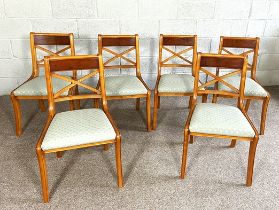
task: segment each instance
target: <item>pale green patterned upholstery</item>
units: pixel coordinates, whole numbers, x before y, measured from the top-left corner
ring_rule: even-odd
[[[189,128],[191,132],[195,132],[209,134],[227,135],[231,136],[248,137],[254,137],[255,133],[253,129],[248,121],[242,113],[237,107],[220,104],[208,103],[197,104],[192,117]]]
[[[115,139],[116,134],[110,122],[104,112],[100,109],[83,109],[81,110],[69,111],[56,114],[49,127],[41,146],[42,150],[47,150],[67,147],[98,142]]]
[[[193,92],[194,82],[194,78],[192,75],[182,74],[166,74],[162,75],[159,82],[158,89],[159,92],[178,93],[191,93]]]
[[[245,85],[244,95],[247,96],[259,96],[266,97],[267,95],[267,93],[262,86],[252,79],[250,78],[246,78]],[[238,76],[233,76],[231,77],[225,78],[224,81],[225,81],[237,88],[239,88],[240,82],[240,77]],[[230,92],[234,92],[229,87],[220,82],[219,85],[219,90],[229,91]]]
[[[110,76],[105,78],[106,90],[107,97],[108,96],[113,96],[130,95],[143,94],[147,94],[147,90],[143,84],[136,76],[124,75],[122,76]]]
[[[47,96],[47,92],[46,79],[44,76],[41,76],[37,77],[33,78],[35,79],[30,80],[16,89],[14,92],[14,95],[17,96]],[[56,78],[52,78],[53,90],[54,93],[58,91],[64,87],[70,84],[71,83]],[[63,95],[67,95],[67,91],[66,93],[61,94]]]

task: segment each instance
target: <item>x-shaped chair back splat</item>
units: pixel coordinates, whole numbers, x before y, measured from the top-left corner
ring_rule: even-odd
[[[127,68],[136,69],[136,74],[137,76],[141,76],[140,70],[139,57],[139,40],[138,35],[99,35],[98,38],[98,46],[99,54],[103,54],[104,51],[112,55],[114,57],[109,58],[108,60],[104,61],[104,69],[106,69]],[[125,47],[129,48],[121,52],[117,52],[109,47]],[[114,60],[119,59],[121,63],[121,59],[127,62],[128,63],[116,65],[111,64]],[[134,52],[135,52],[135,61],[130,58],[127,57],[127,53],[128,54]]]
[[[86,99],[95,98],[102,98],[106,100],[105,93],[103,93],[102,88],[96,89],[95,86],[91,86],[91,80],[88,84],[84,84],[85,81],[93,78],[100,73],[100,70],[96,63],[102,62],[98,60],[101,58],[97,57],[98,56],[93,57],[89,55],[87,56],[77,56],[71,60],[72,56],[62,56],[62,60],[58,59],[61,57],[51,57],[51,62],[49,62],[50,57],[45,57],[45,66],[49,69],[46,73],[48,93],[48,95],[50,106],[54,107],[54,103],[63,101],[72,100]],[[78,79],[76,78],[72,78],[58,74],[57,72],[68,70],[71,71],[76,71],[76,69],[83,70],[90,70],[90,72],[82,77]],[[59,90],[54,93],[52,83],[53,78],[59,79],[69,83],[68,85]],[[74,95],[67,95],[68,91],[76,87],[81,87],[89,91],[89,93],[85,92],[84,94]],[[79,59],[83,62],[81,66]],[[67,63],[63,63],[66,59]]]
[[[40,59],[38,59],[38,51],[41,51],[45,53],[49,56],[61,56],[61,54],[66,52],[69,51],[69,55],[73,56],[75,54],[74,41],[74,37],[72,33],[68,34],[52,33],[37,33],[31,32],[30,35],[30,40],[33,68],[33,75],[38,77],[39,73],[39,69],[40,67],[44,67],[44,58]],[[47,47],[48,46],[65,46],[64,48],[60,49],[55,52]],[[73,72],[73,77],[76,77],[76,71]]]
[[[165,35],[161,34],[160,36],[159,51],[158,72],[159,75],[161,75],[161,68],[164,67],[174,68],[179,67],[192,67],[193,69],[193,63],[195,63],[197,50],[197,36],[185,35]],[[191,61],[185,57],[183,57],[183,54],[187,53],[192,51],[192,61]],[[169,48],[170,46],[177,47],[186,47],[178,52],[174,50]],[[170,61],[175,59],[177,58],[181,61],[183,61],[183,63],[172,63],[174,64],[167,63]],[[165,51],[171,54],[169,57],[163,59],[163,51]]]
[[[208,57],[201,57],[206,61],[201,60],[201,62],[202,66],[197,65],[195,71],[195,89],[196,93],[193,94],[211,94],[230,95],[241,98],[243,101],[244,93],[244,89],[245,81],[241,81],[240,85],[237,87],[233,86],[223,79],[231,77],[235,75],[240,75],[242,78],[245,72],[245,78],[246,76],[246,64],[245,67],[245,71],[241,69],[237,68],[237,67],[241,65],[240,60],[241,62],[240,55],[231,55],[232,58],[236,58],[233,60],[230,58],[226,59],[220,56],[220,61],[215,57],[211,56],[210,54],[203,54],[203,56],[207,56],[208,55]],[[214,74],[209,70],[205,68],[208,67],[213,67],[225,69],[232,69],[234,70],[221,76],[218,75],[218,73]],[[221,82],[233,91],[221,91],[217,89],[213,89],[209,87],[219,82]],[[212,80],[201,83],[199,78],[201,73],[204,73],[205,75],[213,78]],[[212,60],[209,59],[212,57]]]
[[[239,37],[227,37],[221,36],[220,39],[218,54],[223,54],[224,51],[226,54],[235,55],[241,55],[249,57],[251,55],[253,58],[251,63],[249,63],[249,58],[248,60],[247,67],[247,71],[251,71],[251,78],[255,80],[256,74],[256,69],[258,56],[259,46],[259,39],[258,37],[254,38],[250,38],[246,37],[245,38]],[[245,51],[239,54],[231,52],[232,51],[227,48],[240,49]]]

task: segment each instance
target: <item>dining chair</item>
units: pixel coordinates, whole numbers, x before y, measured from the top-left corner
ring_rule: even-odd
[[[218,54],[236,54],[231,51],[234,50],[242,50],[241,55],[250,56],[251,60],[251,63],[249,63],[247,68],[251,73],[250,78],[248,74],[246,79],[246,83],[244,93],[244,98],[246,99],[245,110],[248,112],[251,100],[258,100],[263,101],[262,104],[261,118],[260,127],[260,135],[264,135],[267,114],[268,106],[270,99],[270,94],[263,88],[258,80],[257,81],[256,74],[257,64],[259,47],[259,43],[260,39],[259,38],[239,37],[227,37],[221,36],[220,39],[219,50]],[[235,85],[239,84],[239,78],[236,76],[225,79],[228,83]],[[216,84],[216,88],[219,88],[221,90],[228,90],[226,86],[221,83]],[[213,95],[213,101],[215,104],[219,95]],[[217,69],[217,74],[221,73],[219,69]]]
[[[10,95],[14,110],[16,127],[16,135],[19,136],[22,134],[22,124],[21,120],[22,116],[20,105],[20,100],[38,100],[40,110],[45,112],[44,100],[47,100],[47,94],[46,81],[45,76],[40,74],[40,68],[44,68],[44,60],[41,56],[46,55],[58,56],[62,53],[66,54],[69,50],[71,55],[75,55],[74,41],[74,37],[72,33],[64,34],[66,33],[40,33],[30,32],[30,44],[32,60],[32,73],[28,80],[12,91]],[[63,87],[67,86],[67,82],[54,79],[53,83],[54,89],[60,89]],[[74,103],[70,103],[70,109],[74,109]],[[77,73],[74,70],[73,74],[73,78],[75,78]],[[58,46],[63,48],[55,52],[55,51]]]
[[[51,153],[57,153],[57,157],[61,157],[64,151],[101,145],[115,144],[116,164],[118,183],[118,187],[123,187],[121,153],[121,137],[119,131],[114,122],[109,112],[106,99],[104,75],[102,60],[101,56],[91,55],[81,55],[77,56],[47,57],[44,58],[49,107],[49,112],[47,121],[36,145],[36,151],[40,170],[43,200],[45,202],[49,202],[47,170],[45,155]],[[103,109],[95,108],[67,111],[56,113],[55,103],[64,101],[86,99],[93,99],[95,98],[101,99]],[[81,78],[77,79],[73,79],[60,74],[66,71],[74,71],[77,69],[84,72]],[[87,90],[85,94],[72,95],[70,96],[65,93],[75,86],[79,86]],[[96,76],[99,76],[100,87],[98,91],[95,87],[86,84],[86,80],[91,79]],[[60,89],[54,88],[54,81],[58,79],[70,84]]]
[[[196,61],[197,53],[197,35],[166,35],[160,34],[159,47],[158,70],[158,74],[154,92],[153,130],[157,129],[157,113],[160,106],[160,96],[190,96],[189,104],[191,103],[193,92],[194,80],[194,76],[193,65]],[[175,68],[179,68],[187,71],[187,69],[191,71],[184,73],[183,74],[179,73],[173,73]],[[169,69],[171,73],[162,74],[162,70]],[[207,98],[203,98],[204,101]],[[175,49],[178,48],[179,50]]]
[[[194,136],[199,137],[205,137],[225,139],[240,140],[250,142],[250,146],[248,160],[248,164],[246,186],[251,186],[252,184],[254,161],[257,144],[259,139],[259,135],[255,127],[246,112],[243,101],[244,101],[244,92],[247,67],[247,58],[239,55],[204,54],[198,53],[197,62],[195,68],[195,78],[193,99],[191,105],[190,111],[185,125],[182,161],[181,170],[181,179],[185,179],[188,144],[188,140]],[[213,103],[197,103],[197,94],[215,94],[227,96],[232,96],[238,99],[237,103],[237,107],[228,105]],[[231,69],[231,71],[221,76],[209,70],[210,68],[222,68]],[[210,87],[217,82],[222,83],[233,91],[222,90],[204,87]],[[225,79],[235,75],[240,75],[238,85],[233,85],[225,81]],[[199,83],[199,77],[203,74],[208,75],[213,80],[209,80],[202,84]]]
[[[150,101],[151,92],[147,85],[142,78],[140,68],[139,41],[139,37],[136,33],[135,35],[98,35],[98,51],[100,55],[107,53],[112,56],[112,57],[105,60],[103,55],[104,62],[104,66],[105,72],[109,72],[110,70],[121,69],[131,69],[135,71],[135,75],[129,75],[105,76],[106,82],[106,88],[107,100],[128,99],[136,98],[136,110],[140,110],[140,98],[146,98],[146,118],[147,130],[151,131]],[[119,59],[120,59],[120,63],[112,63]],[[124,51],[120,52],[119,53],[119,48]],[[130,55],[134,53],[131,57]]]

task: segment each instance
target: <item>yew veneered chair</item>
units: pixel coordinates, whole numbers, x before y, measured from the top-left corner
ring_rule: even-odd
[[[206,137],[226,139],[236,139],[250,142],[250,147],[249,152],[246,185],[251,187],[252,183],[253,171],[255,154],[259,136],[257,131],[247,114],[243,103],[244,99],[244,93],[246,74],[247,62],[247,58],[243,56],[210,54],[200,54],[199,52],[195,69],[195,75],[194,92],[189,114],[186,123],[184,131],[184,138],[181,171],[181,179],[185,177],[188,144],[188,140],[194,136],[199,137]],[[197,103],[197,98],[198,94],[215,94],[227,96],[232,96],[238,99],[237,107],[228,105],[213,103]],[[233,71],[220,76],[213,73],[208,69],[209,67],[230,69]],[[232,91],[228,91],[215,89],[205,88],[214,85],[217,81],[232,89]],[[240,74],[238,86],[234,86],[224,81],[225,79],[238,74],[239,76]],[[199,78],[203,73],[213,79],[201,84],[199,82]]]
[[[240,37],[225,37],[221,36],[220,39],[219,50],[218,54],[231,54],[229,55],[236,54],[231,50],[242,50],[241,55],[247,56],[251,58],[251,63],[248,62],[247,70],[251,71],[251,75],[247,75],[245,88],[244,93],[244,98],[246,99],[245,110],[248,112],[251,100],[259,100],[263,101],[261,115],[260,134],[263,135],[265,130],[266,119],[268,106],[270,99],[270,95],[260,84],[256,77],[257,62],[258,58],[259,44],[260,38]],[[233,85],[239,85],[239,77],[237,76],[228,78],[224,80]],[[221,83],[215,86],[222,90],[230,90]],[[214,104],[217,101],[218,95],[214,95],[213,100]],[[221,69],[217,69],[217,73],[221,73]]]
[[[155,130],[157,127],[157,113],[160,106],[160,96],[190,96],[190,103],[193,94],[194,80],[194,76],[193,65],[196,61],[197,51],[197,35],[166,35],[160,34],[159,47],[158,72],[157,80],[154,92],[154,104],[153,129]],[[187,69],[190,70],[188,74],[184,72],[183,74],[172,74],[168,73],[166,74],[162,74],[162,69],[170,69],[172,73],[174,68],[179,68],[187,71]],[[177,53],[175,48],[180,48]],[[165,54],[169,54],[166,57]]]
[[[104,60],[104,66],[105,72],[109,75],[109,71],[114,69],[131,69],[135,71],[135,75],[127,75],[107,76],[105,77],[106,81],[106,91],[108,100],[129,99],[136,98],[136,109],[139,110],[140,108],[140,98],[146,98],[146,118],[147,130],[151,131],[150,101],[151,94],[150,90],[142,78],[140,68],[139,43],[139,38],[137,34],[135,35],[98,35],[98,51],[101,56],[105,52],[113,56],[111,58]],[[116,48],[124,48],[122,52],[118,53]],[[114,63],[119,57],[120,63]],[[128,55],[134,53],[134,57]]]
[[[49,153],[57,153],[57,157],[61,157],[64,151],[100,145],[108,146],[108,144],[115,144],[117,174],[119,187],[123,187],[121,155],[121,136],[108,110],[105,89],[104,74],[101,56],[89,55],[82,56],[44,57],[46,75],[49,107],[49,113],[48,118],[37,144],[36,149],[40,171],[43,196],[43,202],[49,202],[47,170],[45,155]],[[73,100],[79,100],[82,99],[101,99],[103,109],[96,108],[84,109],[62,112],[56,114],[55,104],[58,102]],[[69,71],[75,71],[77,68],[81,71],[85,70],[82,77],[78,79],[72,79],[66,76],[61,75],[62,72]],[[75,86],[79,86],[87,90],[87,93],[69,96],[62,94],[67,92]],[[70,83],[69,85],[55,92],[53,82],[56,79]],[[87,85],[86,80],[91,79],[97,75],[99,78],[100,87],[98,91],[95,87]]]
[[[38,33],[30,32],[30,44],[32,59],[32,74],[28,80],[11,92],[10,96],[13,106],[15,115],[16,127],[16,135],[19,136],[22,134],[22,130],[20,100],[39,100],[39,107],[41,111],[45,111],[44,100],[48,99],[47,98],[47,94],[46,81],[45,76],[40,74],[40,68],[44,68],[44,60],[42,57],[43,54],[46,55],[58,56],[62,53],[67,53],[71,55],[75,55],[74,41],[74,37],[72,33],[67,34],[57,33]],[[68,83],[60,80],[54,79],[53,82],[53,88],[56,90],[60,89],[66,86]],[[55,48],[59,46],[63,48],[55,52]],[[70,103],[70,108],[73,109],[74,103]],[[76,77],[76,72],[73,72],[73,77]]]

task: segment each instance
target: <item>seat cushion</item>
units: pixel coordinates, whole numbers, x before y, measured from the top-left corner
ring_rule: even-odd
[[[195,132],[209,134],[213,134],[233,136],[246,137],[254,137],[255,133],[249,122],[239,109],[236,107],[221,104],[203,103],[197,105],[192,116],[190,124],[190,131]]]
[[[147,94],[147,90],[143,84],[136,76],[124,75],[122,76],[110,76],[105,78],[106,90],[107,96],[115,96],[130,95],[143,94]]]
[[[252,79],[250,78],[246,78],[245,85],[244,95],[247,96],[257,96],[266,97],[267,95],[267,93],[262,86]],[[240,84],[240,76],[233,76],[231,77],[225,78],[224,80],[235,87],[238,88]],[[231,92],[233,92],[229,87],[220,82],[219,85],[219,89]]]
[[[159,82],[158,89],[159,92],[178,93],[191,93],[193,92],[194,82],[194,78],[192,75],[182,74],[164,74],[166,75],[162,75]]]
[[[56,114],[49,127],[41,146],[42,150],[47,150],[67,147],[98,142],[115,139],[116,134],[109,120],[105,114],[102,109],[83,109],[81,110],[69,111]]]
[[[47,96],[47,91],[46,80],[45,76],[41,76],[37,77],[33,78],[35,79],[30,80],[19,87],[14,91],[14,95],[17,96]],[[58,91],[66,86],[70,84],[70,83],[57,78],[52,78],[53,90],[54,93]],[[67,92],[66,92],[61,95],[67,95]]]

